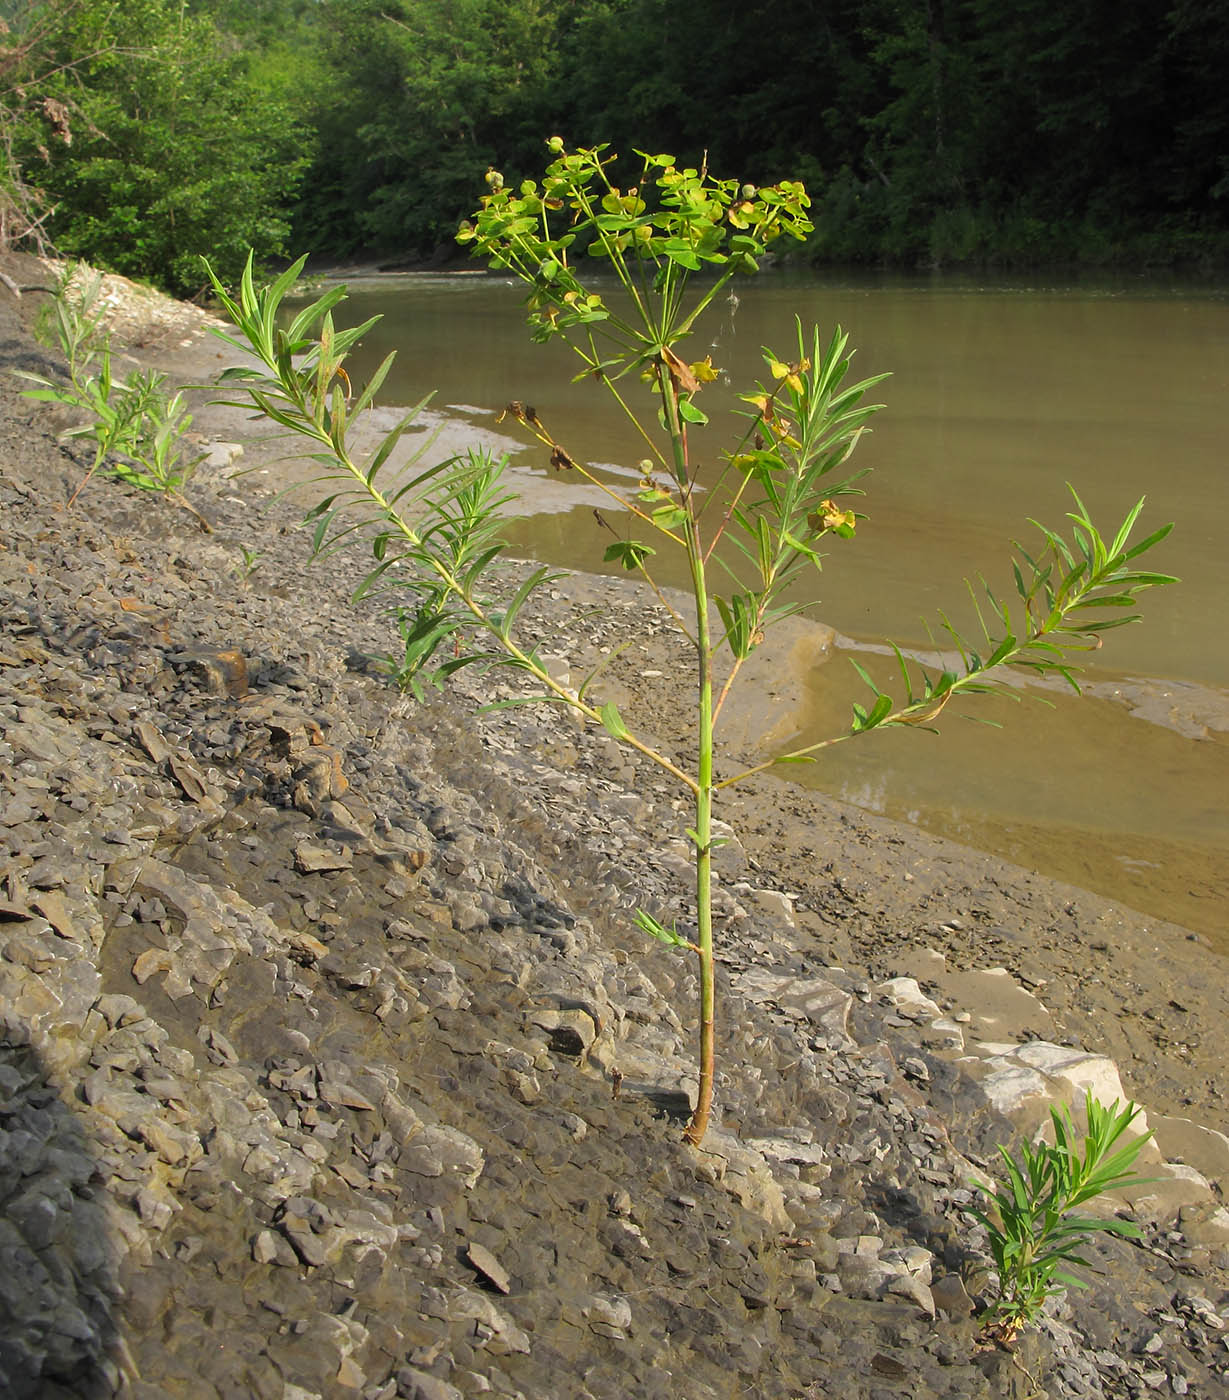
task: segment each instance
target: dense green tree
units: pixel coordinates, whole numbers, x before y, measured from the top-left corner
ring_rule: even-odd
[[[23,164],[23,155],[32,151],[39,160],[49,160],[51,147],[72,144],[73,134],[70,110],[54,96],[54,90],[82,56],[66,57],[56,53],[58,35],[69,17],[88,0],[64,0],[57,9],[35,0],[0,0],[0,249],[27,239],[39,248],[47,245],[43,226],[49,211],[47,200]]]
[[[934,263],[950,253],[951,245],[964,243],[962,213],[977,201],[976,158],[983,129],[984,95],[969,41],[973,27],[966,0],[874,0],[862,8],[863,63],[871,79],[864,92],[859,133],[848,169],[824,202],[828,216],[819,222],[833,226],[829,251],[855,257],[862,248],[878,258]]]
[[[1138,207],[1154,207],[1158,147],[1172,141],[1172,126],[1166,115],[1164,75],[1165,15],[1159,7],[1125,6],[1106,0],[1020,0],[1006,8],[997,0],[976,0],[981,26],[977,49],[988,92],[994,95],[997,137],[1012,158],[999,162],[1001,197],[1021,198],[1053,218],[1092,209],[1113,218]]]
[[[1224,218],[1229,208],[1229,62],[1229,20],[1222,0],[1179,0],[1168,17],[1170,27],[1166,53],[1169,80],[1167,92],[1175,138],[1163,187],[1177,207]]]
[[[560,35],[561,70],[569,76],[556,95],[556,111],[565,136],[590,143],[605,139],[622,148],[651,146],[674,151],[697,163],[707,151],[713,165],[761,182],[797,172],[799,160],[814,175],[847,162],[857,131],[855,114],[866,95],[865,70],[859,57],[863,39],[855,19],[856,6],[842,0],[818,8],[804,0],[715,0],[705,7],[703,22],[667,0],[588,0],[573,7]]]
[[[10,149],[8,184],[0,180],[0,236],[20,194],[30,223],[40,189],[58,205],[49,228],[62,248],[184,288],[197,285],[196,254],[206,248],[231,273],[248,242],[268,257],[286,241],[328,257],[359,252],[409,257],[451,250],[456,220],[472,210],[489,166],[513,181],[540,171],[543,138],[664,151],[760,183],[789,175],[806,179],[815,199],[813,257],[939,266],[962,261],[1054,262],[1229,256],[1229,10],[1215,0],[1169,0],[1170,7],[1122,7],[1098,0],[715,0],[695,12],[665,0],[124,0],[0,0],[0,18],[19,34],[38,30],[45,62],[36,76],[18,41],[0,41],[0,159]]]
[[[299,225],[315,245],[348,252],[360,246],[383,251],[419,250],[450,242],[458,218],[471,207],[487,167],[537,164],[552,84],[562,80],[551,60],[556,11],[561,0],[323,0],[324,50],[331,78],[317,95],[313,116],[319,135],[317,155],[306,184]]]
[[[66,11],[55,35],[51,56],[68,65],[48,85],[72,124],[73,142],[44,143],[43,151],[28,137],[23,155],[24,168],[57,206],[47,226],[61,252],[82,255],[122,273],[149,278],[179,292],[195,292],[204,280],[199,257],[207,253],[227,275],[237,274],[250,245],[263,257],[282,251],[289,223],[285,207],[302,165],[296,124],[284,100],[252,78],[249,62],[206,16],[193,16],[179,0],[125,0],[123,6],[91,0]]]
[[[278,48],[284,45],[298,46],[319,37],[320,0],[196,0],[191,8],[197,13],[209,15],[220,30],[236,37],[245,47]]]

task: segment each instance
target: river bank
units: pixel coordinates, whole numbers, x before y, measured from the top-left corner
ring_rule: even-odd
[[[725,811],[739,836],[723,853],[723,1036],[718,1124],[699,1155],[678,1141],[692,1058],[689,968],[629,928],[631,907],[678,908],[684,819],[675,794],[608,739],[536,710],[474,716],[493,682],[475,677],[425,711],[382,687],[366,656],[389,645],[387,623],[345,603],[358,559],[310,573],[294,510],[271,503],[271,477],[232,480],[236,444],[253,425],[201,413],[211,459],[188,494],[213,531],[171,504],[100,481],[63,512],[82,470],[7,381],[0,395],[5,533],[0,713],[9,764],[2,815],[3,1174],[10,1326],[0,1356],[14,1395],[612,1396],[1130,1395],[1158,1386],[1209,1397],[1224,1389],[1228,1162],[1221,1158],[1224,991],[1200,942],[1103,901],[799,790],[759,781]],[[1112,1084],[1110,1058],[1156,1128],[1167,1181],[1136,1193],[1146,1244],[1107,1243],[1089,1295],[1073,1295],[1015,1355],[977,1346],[969,1296],[985,1286],[968,1177],[1080,1079]],[[661,741],[681,753],[686,659],[663,616],[632,591],[582,577],[554,587],[525,625],[579,675],[633,616],[650,645],[610,663],[611,695],[635,697]],[[217,353],[188,320],[134,351],[144,363],[183,371]],[[5,304],[5,369],[49,363]]]
[[[1085,284],[960,279],[836,278],[770,272],[745,282],[736,301],[714,307],[704,344],[723,373],[704,393],[712,425],[699,449],[703,484],[713,483],[722,445],[736,429],[736,391],[761,376],[760,348],[793,341],[793,314],[851,331],[857,374],[892,371],[858,463],[871,469],[857,539],[834,546],[822,572],[798,590],[839,637],[811,676],[799,741],[822,739],[843,730],[860,687],[852,660],[889,688],[898,680],[887,637],[911,654],[933,654],[940,609],[962,630],[978,628],[963,580],[981,573],[996,593],[1014,592],[1008,561],[1012,536],[1031,550],[1029,516],[1054,525],[1071,502],[1065,482],[1074,483],[1104,530],[1142,495],[1141,534],[1170,519],[1175,527],[1152,563],[1183,581],[1146,597],[1142,625],[1120,629],[1087,663],[1079,698],[1060,683],[1038,687],[1016,673],[1022,704],[990,700],[970,712],[1003,725],[996,731],[947,711],[941,739],[897,732],[827,750],[822,764],[795,769],[790,779],[1199,931],[1228,956],[1229,844],[1229,653],[1214,643],[1221,606],[1221,542],[1229,527],[1219,435],[1229,360],[1222,303],[1213,295],[1187,295],[1162,281]],[[569,570],[621,574],[601,558],[610,538],[594,512],[621,528],[605,492],[550,469],[539,443],[499,412],[510,399],[533,404],[555,438],[617,492],[631,485],[640,450],[619,408],[597,384],[568,384],[575,368],[561,343],[529,348],[515,279],[489,272],[393,274],[338,273],[349,289],[339,325],[381,316],[350,365],[359,380],[396,351],[383,393],[390,403],[415,403],[428,385],[459,441],[481,437],[510,458],[509,483],[521,493],[524,518],[508,526],[515,551]],[[668,548],[654,560],[657,582],[687,589],[687,568]],[[1145,347],[1167,346],[1159,363]]]

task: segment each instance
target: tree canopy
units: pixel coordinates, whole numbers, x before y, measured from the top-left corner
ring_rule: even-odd
[[[1111,6],[1107,0],[716,0],[692,10],[661,0],[124,0],[7,0],[0,4],[0,127],[9,171],[0,196],[34,200],[27,213],[61,249],[184,291],[199,285],[199,252],[228,275],[250,243],[264,259],[294,247],[327,258],[360,253],[413,259],[449,248],[458,219],[472,210],[489,166],[513,180],[539,172],[545,137],[669,152],[751,181],[804,178],[816,202],[811,258],[906,265],[1224,262],[1229,251],[1229,98],[1223,76],[1229,56],[1229,11],[1210,0],[1170,0],[1169,6]]]

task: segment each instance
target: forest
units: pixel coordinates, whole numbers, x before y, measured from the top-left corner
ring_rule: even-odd
[[[0,0],[0,245],[46,246],[190,296],[202,289],[201,253],[233,278],[250,245],[265,262],[308,250],[318,264],[353,258],[436,264],[455,256],[455,226],[475,208],[492,166],[512,182],[541,172],[548,138],[658,152],[754,183],[787,178],[806,181],[816,228],[800,255],[816,263],[903,267],[1220,269],[1229,263],[1229,12],[1219,0],[1179,0],[1152,6],[1078,0],[718,0],[690,7],[654,0]]]

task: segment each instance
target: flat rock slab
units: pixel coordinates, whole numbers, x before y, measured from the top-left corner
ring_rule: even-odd
[[[324,873],[350,869],[353,865],[353,852],[349,847],[342,845],[338,851],[308,842],[302,842],[295,849],[295,864],[300,873]]]

